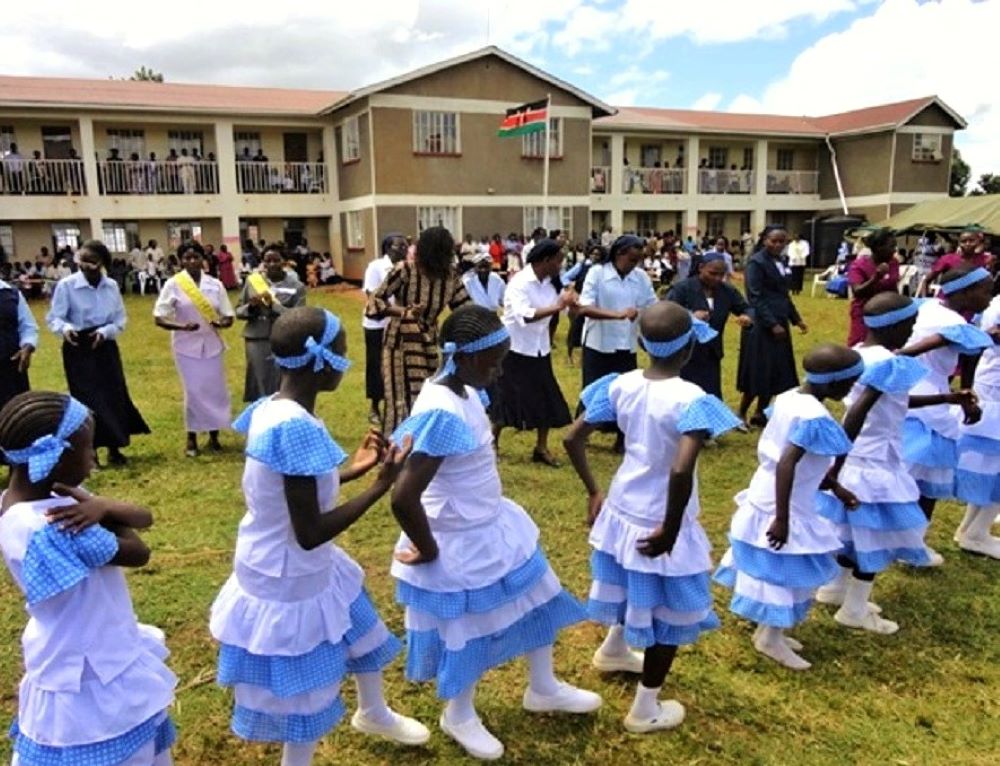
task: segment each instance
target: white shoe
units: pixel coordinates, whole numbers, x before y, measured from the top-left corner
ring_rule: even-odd
[[[592,713],[602,706],[602,698],[596,693],[578,688],[560,681],[557,692],[552,695],[544,695],[534,692],[529,686],[526,690],[523,697],[523,706],[526,711],[539,713],[552,712],[562,712],[578,714]]]
[[[682,704],[675,700],[659,701],[657,705],[658,710],[657,714],[649,718],[637,718],[630,712],[624,720],[624,726],[627,731],[634,733],[647,733],[674,728],[683,722],[685,715],[685,709]]]
[[[996,516],[996,511],[992,506],[986,507],[977,507],[969,506],[975,508],[964,528],[960,527],[959,536],[959,548],[970,553],[982,555],[995,559],[1000,559],[1000,538],[991,536],[991,528]]]
[[[430,732],[428,728],[415,719],[404,716],[390,710],[391,722],[381,723],[371,720],[359,709],[354,714],[351,720],[351,724],[354,729],[365,734],[384,737],[405,745],[411,745],[416,746],[426,744],[430,738]]]
[[[984,539],[972,539],[965,537],[959,541],[959,545],[960,549],[966,552],[996,559],[1000,559],[1000,539],[993,537],[987,537]]]
[[[638,674],[642,672],[644,659],[644,653],[629,649],[625,654],[619,655],[606,654],[600,648],[594,653],[592,663],[595,668],[602,672],[625,672]]]
[[[797,652],[803,649],[803,644],[794,638],[783,633],[781,637],[787,646],[793,651]],[[754,633],[754,640],[756,641],[766,630],[767,626],[759,624]]]
[[[498,760],[504,755],[504,745],[488,731],[479,718],[475,717],[461,724],[449,724],[443,714],[440,720],[440,726],[443,731],[465,749],[468,754],[475,758],[483,760]]]
[[[832,583],[822,586],[816,591],[815,600],[820,603],[828,605],[842,605],[846,592],[846,587],[841,580],[837,580]]]
[[[753,639],[753,646],[757,651],[790,669],[799,671],[808,670],[812,664],[794,652],[786,641],[784,636],[777,640],[768,640],[766,633]]]
[[[896,633],[899,629],[899,624],[883,618],[877,613],[867,610],[860,616],[849,612],[843,607],[834,614],[834,620],[842,625],[884,635],[890,635]]]
[[[942,555],[929,546],[926,546],[926,550],[929,560],[926,566],[929,567],[938,567],[944,564],[944,559]]]

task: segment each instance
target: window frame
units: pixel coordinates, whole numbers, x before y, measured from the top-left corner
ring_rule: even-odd
[[[168,220],[166,226],[168,247],[169,251],[176,251],[183,239],[179,232],[186,229],[191,232],[191,240],[201,242],[203,236],[204,230],[200,219],[187,220]]]
[[[462,155],[461,138],[461,114],[456,111],[426,110],[412,110],[412,153],[416,156],[443,157],[457,157]],[[444,135],[447,129],[446,123],[448,116],[454,116],[454,137],[453,146],[446,143]],[[441,137],[441,144],[437,149],[429,143],[439,133]],[[440,116],[440,125],[435,125],[435,119]],[[438,130],[436,135],[433,131]]]
[[[347,240],[347,248],[348,252],[363,252],[365,249],[365,238],[363,210],[351,210],[345,212],[345,233]]]
[[[645,236],[646,231],[658,232],[658,211],[637,211],[636,216],[636,231],[639,236]],[[646,217],[649,217],[647,221]]]
[[[10,151],[10,146],[17,143],[16,136],[16,129],[14,125],[0,125],[0,159],[4,158]]]
[[[559,225],[555,227],[546,226],[547,215],[544,206],[538,205],[528,205],[522,207],[522,215],[523,231],[530,232],[539,227],[544,227],[547,231],[557,227],[568,240],[572,240],[573,207],[548,205],[548,213],[555,212],[555,217]]]
[[[721,236],[725,236],[726,213],[722,212],[706,212],[706,235],[712,239],[716,239]]]
[[[778,148],[776,151],[776,170],[786,172],[793,171],[795,166],[794,159],[794,149],[784,148]],[[783,167],[786,163],[788,167]],[[788,162],[783,162],[784,159]]]
[[[70,222],[55,222],[51,224],[51,233],[54,246],[57,252],[68,246],[74,251],[78,250],[83,241],[82,236],[82,231],[78,223]],[[70,239],[75,240],[73,244]]]
[[[748,146],[743,148],[743,164],[746,170],[750,171],[754,170],[755,154],[753,146]]]
[[[13,223],[0,223],[0,243],[9,261],[15,261],[15,243]]]
[[[345,119],[341,128],[341,164],[346,165],[360,162],[361,156],[361,148],[359,115],[355,115]]]
[[[933,132],[922,133],[916,132],[912,134],[913,138],[911,152],[911,160],[914,162],[933,163],[940,162],[943,158],[943,142],[941,133],[931,133]],[[929,140],[933,143],[933,147],[923,147],[923,142]]]
[[[129,254],[134,247],[141,245],[138,226],[137,222],[109,220],[102,223],[102,240],[108,247],[109,251],[115,254]],[[121,244],[121,249],[117,246]]]
[[[728,169],[728,147],[720,146],[708,146],[708,154],[706,158],[708,161],[708,169],[712,169],[719,170]],[[722,159],[721,164],[717,164],[713,158],[717,156],[720,152]]]
[[[562,159],[564,153],[563,130],[563,117],[549,117],[549,127],[547,131],[539,131],[522,136],[521,159],[544,159],[544,144],[542,140],[544,134],[549,142],[549,159]]]
[[[132,153],[136,153],[142,161],[146,158],[145,128],[106,128],[107,144],[106,150],[109,154],[112,148],[117,149],[119,158],[123,160],[128,161]]]
[[[416,217],[416,227],[418,234],[426,228],[439,225],[449,230],[453,237],[458,239],[457,232],[461,230],[461,206],[424,205],[416,207],[415,213]],[[451,218],[450,225],[448,219]]]
[[[251,157],[256,155],[258,149],[263,149],[260,131],[234,131],[234,151],[237,162],[243,161],[243,151],[244,147],[249,148]]]

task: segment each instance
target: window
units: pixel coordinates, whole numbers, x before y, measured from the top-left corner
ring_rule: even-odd
[[[342,144],[341,148],[342,154],[342,162],[345,163],[360,160],[360,144],[359,121],[358,117],[354,116],[346,120],[343,125],[341,134]]]
[[[144,129],[128,129],[107,129],[109,154],[111,149],[117,149],[119,158],[126,160],[130,159],[132,154],[136,154],[141,158],[145,157]]]
[[[460,231],[459,220],[459,208],[442,206],[422,206],[417,208],[417,228],[418,232],[433,226],[441,226],[447,229],[454,236]]]
[[[773,212],[768,214],[767,219],[769,224],[777,226],[786,227],[787,225],[787,214],[783,212]]]
[[[538,227],[542,227],[550,231],[558,228],[568,239],[572,239],[572,208],[549,206],[547,217],[545,214],[545,209],[541,206],[525,206],[523,210],[523,231],[531,232]]]
[[[234,145],[237,161],[244,157],[247,149],[251,157],[257,154],[257,151],[262,148],[261,140],[259,132],[235,132],[234,137]]]
[[[364,229],[362,211],[348,211],[346,214],[346,220],[347,244],[348,250],[363,250],[365,246]]]
[[[751,232],[751,213],[741,213],[740,216],[740,229],[738,233],[741,235],[745,232]]]
[[[459,119],[457,113],[450,112],[413,111],[413,152],[417,154],[448,155],[460,154],[461,150],[459,138]]]
[[[0,245],[7,257],[8,261],[13,261],[15,256],[13,232],[13,228],[11,224],[0,224]]]
[[[81,243],[81,232],[78,225],[71,223],[58,223],[52,225],[52,231],[53,243],[57,251],[68,246],[73,251],[78,249]]]
[[[708,155],[708,167],[716,169],[724,169],[728,167],[728,149],[724,147],[710,147]]]
[[[707,224],[706,226],[708,237],[715,238],[725,235],[725,213],[707,213]]]
[[[138,224],[134,222],[122,222],[104,221],[103,226],[103,240],[112,253],[129,253],[133,247],[140,246]]]
[[[168,243],[168,250],[176,251],[181,243],[188,240],[192,240],[200,242],[202,237],[202,229],[200,221],[171,221],[167,223]]]
[[[16,139],[14,127],[10,125],[0,125],[0,158],[10,152],[11,145],[16,143]]]
[[[652,211],[637,212],[637,221],[636,226],[637,232],[643,237],[647,231],[657,231],[657,213]]]
[[[168,149],[174,149],[178,155],[182,149],[187,149],[189,154],[194,154],[196,151],[199,156],[203,156],[203,135],[202,131],[168,131]]]
[[[522,136],[522,157],[537,158],[543,158],[545,149],[544,138],[546,131],[538,131]],[[563,157],[561,118],[550,118],[548,130],[549,144],[549,157]]]
[[[934,161],[940,161],[942,158],[941,143],[941,134],[914,133],[913,136],[913,143],[912,160],[925,162]]]
[[[777,170],[786,171],[792,171],[794,168],[794,151],[789,149],[778,149],[776,155]]]

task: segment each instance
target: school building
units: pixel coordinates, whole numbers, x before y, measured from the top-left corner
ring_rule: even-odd
[[[145,82],[0,76],[0,241],[11,259],[32,259],[40,250],[100,236],[118,253],[154,238],[166,249],[191,236],[237,251],[245,239],[307,241],[313,251],[330,251],[344,276],[358,279],[385,231],[415,234],[428,225],[445,224],[455,235],[527,232],[543,222],[583,241],[591,230],[611,226],[615,232],[657,230],[736,236],[779,221],[794,230],[815,215],[841,215],[843,199],[851,213],[877,221],[918,202],[947,196],[954,133],[967,123],[935,96],[826,116],[800,117],[629,107],[616,108],[496,47],[489,47],[350,92],[293,90]],[[508,107],[551,97],[548,195],[543,197],[544,133],[501,139],[495,133]]]

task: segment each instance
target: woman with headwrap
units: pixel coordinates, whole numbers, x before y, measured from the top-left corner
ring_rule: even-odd
[[[871,254],[859,255],[848,268],[847,275],[852,295],[850,307],[850,327],[847,342],[848,347],[852,347],[863,341],[867,335],[867,329],[863,322],[864,307],[868,300],[882,292],[894,292],[898,291],[899,273],[899,263],[894,256],[896,252],[896,240],[893,230],[881,227],[868,235],[864,241]]]
[[[541,239],[531,248],[525,268],[514,276],[506,287],[503,322],[510,335],[511,349],[503,360],[503,373],[496,384],[495,399],[490,409],[495,440],[499,445],[499,436],[504,427],[538,431],[532,461],[555,467],[560,466],[548,449],[548,436],[550,429],[563,427],[571,422],[569,409],[553,373],[551,358],[550,320],[564,309],[572,299],[570,292],[560,292],[557,281],[562,261],[561,247],[554,239]]]
[[[805,334],[807,328],[789,295],[787,269],[781,261],[782,252],[787,242],[787,232],[782,226],[770,225],[762,231],[757,250],[748,261],[745,273],[745,281],[749,303],[753,313],[753,325],[744,331],[741,341],[737,380],[737,388],[742,393],[739,414],[747,425],[766,425],[765,410],[773,397],[799,384],[789,327],[794,324]],[[748,410],[756,398],[757,410],[752,419],[747,421]]]
[[[378,425],[382,422],[381,404],[385,397],[384,384],[382,372],[382,353],[385,330],[389,322],[388,318],[374,319],[363,313],[362,322],[365,340],[365,379],[366,395],[370,403],[369,422]],[[382,285],[395,266],[406,258],[407,242],[401,233],[390,233],[383,237],[381,244],[381,256],[368,264],[364,274],[362,288],[366,296],[370,298]]]
[[[506,284],[493,270],[493,260],[489,252],[478,252],[468,259],[472,267],[463,273],[462,280],[472,301],[477,304],[496,312],[503,306]]]
[[[723,334],[729,315],[735,316],[740,327],[749,327],[752,323],[749,313],[749,305],[737,289],[726,282],[727,266],[724,252],[710,251],[706,255],[698,274],[675,285],[667,295],[667,299],[687,308],[695,317],[707,323],[719,334],[709,342],[695,345],[688,362],[681,370],[680,377],[696,384],[710,394],[722,399],[721,374],[721,365],[724,354]]]
[[[584,387],[608,374],[629,372],[637,367],[638,333],[636,319],[640,310],[656,302],[657,298],[650,279],[643,269],[636,267],[642,262],[645,240],[633,235],[622,235],[612,243],[607,262],[589,269],[579,298],[580,314],[584,317],[582,378]],[[615,447],[619,451],[623,444],[620,430]]]

